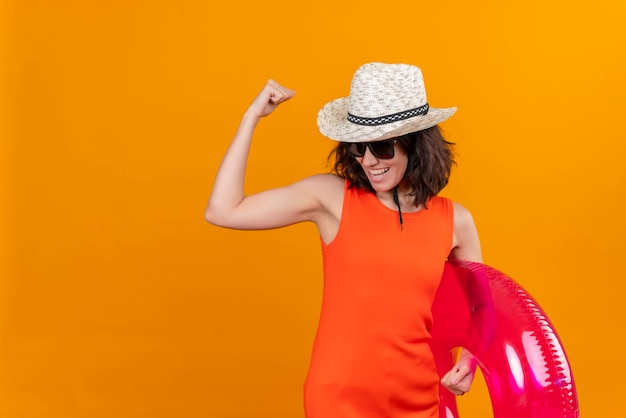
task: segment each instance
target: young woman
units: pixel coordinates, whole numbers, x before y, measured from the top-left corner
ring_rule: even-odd
[[[246,196],[244,192],[244,177],[250,145],[255,127],[279,105],[293,97],[295,92],[270,79],[246,112],[218,171],[205,216],[209,223],[233,229],[270,229],[307,221],[315,223],[321,236],[324,267],[324,288],[322,308],[305,387],[306,418],[438,418],[439,379],[428,343],[432,318],[430,309],[446,260],[450,258],[481,262],[481,251],[477,232],[471,214],[463,206],[437,195],[447,183],[453,161],[452,144],[443,139],[437,124],[452,116],[456,108],[432,108],[428,106],[421,70],[413,65],[370,63],[360,67],[353,77],[349,97],[337,99],[324,106],[318,114],[318,126],[323,135],[339,142],[333,152],[334,173],[313,175],[290,185]],[[440,381],[452,393],[461,395],[469,390],[476,366],[471,354],[463,349],[456,365]]]

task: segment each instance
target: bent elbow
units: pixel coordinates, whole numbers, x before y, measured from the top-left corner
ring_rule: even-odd
[[[210,224],[217,226],[224,226],[224,223],[223,216],[220,216],[219,212],[209,207],[205,210],[204,217],[205,221],[209,223]]]
[[[238,224],[234,215],[234,211],[232,209],[217,207],[208,206],[205,212],[204,217],[205,221],[212,225],[224,228],[235,229],[239,229]]]

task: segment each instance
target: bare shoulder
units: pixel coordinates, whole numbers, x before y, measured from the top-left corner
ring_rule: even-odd
[[[325,173],[321,174],[317,174],[304,178],[301,182],[306,182],[315,187],[328,188],[337,188],[343,190],[345,180],[337,175],[329,173]]]
[[[324,174],[317,174],[306,178],[301,181],[302,187],[306,187],[309,191],[326,210],[334,212],[333,208],[337,208],[338,204],[340,209],[343,202],[343,195],[345,184],[345,180],[337,175],[328,173]]]
[[[327,243],[333,240],[338,231],[342,213],[345,185],[345,180],[337,175],[331,174],[319,174],[304,179],[303,182],[310,191],[315,194],[319,210],[313,215],[312,220],[317,226],[323,240]]]
[[[473,225],[474,223],[473,217],[469,210],[461,204],[457,202],[453,202],[454,212],[454,221],[455,227],[462,226]]]
[[[345,180],[334,174],[327,173],[323,174],[318,174],[307,177],[294,184],[294,186],[305,189],[310,195],[314,195],[319,202],[324,202],[330,199],[335,199],[339,196],[343,196]]]
[[[453,202],[454,208],[454,221],[453,246],[450,257],[463,260],[482,262],[482,255],[480,241],[473,217],[469,210],[457,202]]]

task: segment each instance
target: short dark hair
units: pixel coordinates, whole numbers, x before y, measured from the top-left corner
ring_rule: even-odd
[[[407,169],[403,180],[409,184],[411,189],[410,195],[414,197],[414,204],[426,206],[429,199],[435,196],[447,185],[451,171],[452,165],[456,164],[454,160],[453,143],[448,141],[443,136],[440,129],[437,125],[430,128],[401,136],[396,138],[408,157]],[[348,151],[348,144],[341,142],[330,153],[329,158],[334,172],[341,177],[349,181],[350,187],[358,187],[373,193],[374,190],[370,183],[361,166]]]

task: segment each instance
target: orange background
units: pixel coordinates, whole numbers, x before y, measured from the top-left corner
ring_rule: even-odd
[[[354,69],[367,61],[404,62],[422,66],[432,107],[459,106],[459,112],[443,126],[450,139],[458,144],[458,166],[444,194],[462,203],[473,212],[482,239],[485,262],[511,275],[537,298],[556,326],[574,370],[583,417],[625,416],[623,394],[625,331],[623,248],[624,235],[626,67],[626,5],[620,0],[588,2],[408,1],[231,2],[144,0],[55,1],[5,0],[1,7],[2,116],[0,338],[0,417],[43,417],[302,417],[301,393],[320,304],[321,260],[316,229],[309,224],[265,232],[242,232],[219,229],[203,222],[203,211],[217,167],[244,110],[268,77],[297,90],[297,96],[260,125],[250,157],[247,191],[282,185],[328,168],[325,159],[332,144],[316,131],[316,112],[326,101],[346,95]],[[473,393],[462,399],[463,417],[489,417],[488,398],[479,378]]]

